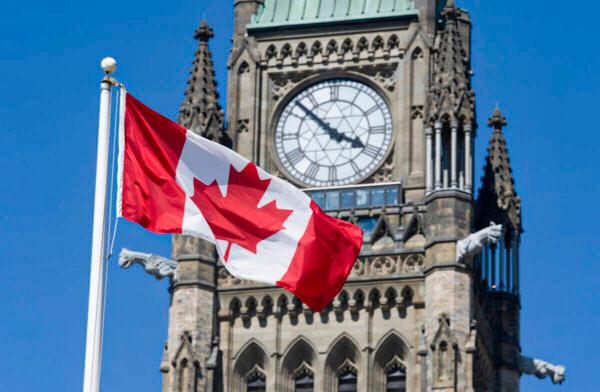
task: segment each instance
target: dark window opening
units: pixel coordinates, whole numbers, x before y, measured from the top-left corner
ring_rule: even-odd
[[[260,374],[253,374],[247,381],[247,392],[265,392],[266,390],[266,378],[264,375]]]
[[[406,373],[404,368],[399,364],[397,364],[388,369],[386,376],[386,392],[406,392]]]
[[[356,373],[352,370],[346,370],[338,376],[338,392],[357,392],[357,377]]]
[[[296,377],[294,383],[294,392],[313,392],[314,388],[314,379],[312,375],[310,374],[304,374]]]

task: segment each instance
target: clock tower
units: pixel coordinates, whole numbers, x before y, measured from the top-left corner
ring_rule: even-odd
[[[471,86],[470,17],[451,0],[234,0],[234,32],[228,64],[227,113],[220,110],[208,42],[213,33],[204,21],[195,34],[200,43],[179,120],[187,128],[230,147],[268,171],[302,188],[329,214],[362,227],[365,244],[345,286],[333,302],[320,313],[314,313],[291,294],[275,287],[235,278],[220,263],[211,244],[183,236],[175,236],[172,255],[180,265],[172,283],[169,334],[161,369],[164,374],[163,392],[232,391],[333,391],[442,392],[517,391],[523,365],[519,338],[519,246],[522,232],[520,200],[515,190],[503,129],[507,122],[498,109],[488,123],[494,128],[479,196],[474,191],[473,145],[476,134],[475,96]],[[489,227],[491,220],[502,225]]]

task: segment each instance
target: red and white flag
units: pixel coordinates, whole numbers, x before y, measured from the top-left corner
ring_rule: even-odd
[[[199,237],[214,243],[225,266],[235,277],[273,284],[289,290],[313,310],[318,311],[326,306],[342,288],[360,251],[362,244],[362,230],[355,225],[327,216],[305,193],[279,178],[270,175],[230,149],[201,137],[154,111],[123,90],[121,105],[121,119],[119,139],[119,190],[117,206],[119,216],[136,223],[155,233],[178,233]]]

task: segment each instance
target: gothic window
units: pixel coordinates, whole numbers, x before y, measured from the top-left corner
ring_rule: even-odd
[[[248,376],[247,382],[247,386],[246,391],[249,392],[262,392],[266,391],[266,378],[263,373],[258,372],[254,372],[254,373]]]
[[[281,52],[280,54],[282,59],[286,58],[287,57],[291,57],[292,53],[292,49],[290,45],[289,44],[285,44],[281,50]]]
[[[377,36],[374,40],[372,46],[372,50],[376,50],[381,49],[384,47],[384,41],[382,37],[381,36]]]
[[[311,373],[305,372],[301,372],[296,375],[294,382],[294,392],[314,392],[314,377]]]
[[[386,392],[406,392],[406,372],[404,367],[399,361],[395,361],[388,368],[386,374]]]
[[[303,42],[301,42],[297,47],[295,56],[299,58],[300,57],[305,56],[308,52],[308,50],[306,44]]]
[[[394,331],[390,331],[377,345],[373,358],[373,382],[376,390],[391,392],[406,392],[407,366],[406,367],[408,347],[399,334]]]
[[[322,53],[322,44],[318,41],[317,41],[312,45],[311,50],[311,56],[315,56]]]
[[[352,52],[353,50],[353,44],[351,40],[349,39],[345,39],[342,45],[342,52],[345,53]]]
[[[327,48],[327,53],[328,55],[334,53],[336,53],[338,50],[338,46],[336,41],[332,40],[328,43]]]
[[[267,372],[270,368],[269,363],[269,358],[266,354],[266,352],[257,341],[251,340],[245,346],[237,356],[233,369],[232,390],[236,391],[251,392],[266,391],[266,376]]]
[[[388,50],[392,50],[393,49],[398,48],[400,43],[398,38],[397,35],[393,34],[388,40],[387,46]]]
[[[328,355],[325,361],[324,382],[324,390],[329,391],[357,391],[358,366],[361,362],[361,353],[354,340],[344,333],[337,338],[328,351]]]
[[[338,374],[338,387],[337,392],[357,392],[357,374],[356,369],[351,366],[345,366]]]
[[[365,51],[363,50],[368,50],[368,46],[369,46],[367,39],[365,37],[361,37],[358,42],[357,45],[357,51],[360,52]]]
[[[268,59],[270,59],[275,58],[277,55],[277,50],[275,46],[274,45],[270,45],[267,49],[265,55],[268,61]]]

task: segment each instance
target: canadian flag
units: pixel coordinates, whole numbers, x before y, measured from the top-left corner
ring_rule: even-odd
[[[344,284],[360,251],[362,244],[362,230],[355,225],[326,215],[305,193],[279,178],[272,176],[230,149],[201,137],[154,111],[123,90],[120,109],[119,152],[119,191],[117,201],[118,215],[156,233],[178,233],[199,237],[214,243],[221,259],[230,273],[239,278],[274,284],[290,291],[314,311],[319,311],[332,301]]]

